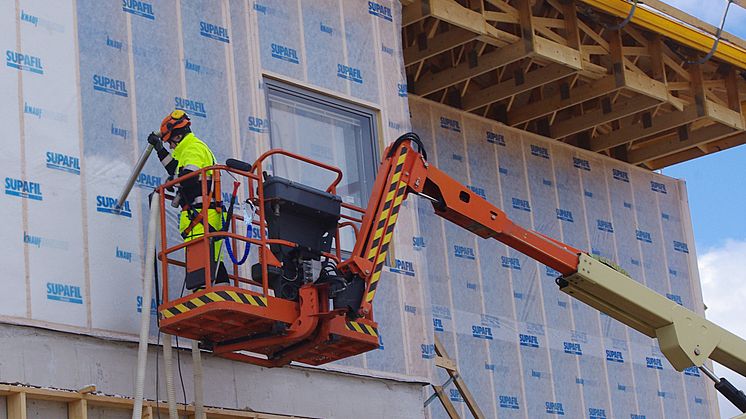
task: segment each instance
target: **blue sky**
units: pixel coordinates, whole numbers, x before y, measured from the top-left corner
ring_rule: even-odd
[[[688,196],[694,230],[699,271],[704,301],[708,308],[706,314],[708,319],[742,337],[746,338],[746,331],[744,303],[746,299],[746,222],[746,182],[744,175],[746,168],[746,145],[728,150],[663,169],[663,174],[686,180]],[[727,0],[663,0],[668,3],[718,27]],[[730,9],[724,30],[746,39],[746,11],[733,4]],[[715,364],[716,375],[724,376],[742,390],[746,391],[746,378]],[[732,404],[719,396],[721,418],[729,418],[741,414]]]

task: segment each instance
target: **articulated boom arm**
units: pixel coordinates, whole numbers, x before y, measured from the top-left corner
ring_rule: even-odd
[[[560,272],[561,276],[556,281],[562,291],[637,330],[658,340],[663,353],[674,367],[680,371],[693,365],[700,367],[708,357],[746,377],[746,341],[637,282],[619,270],[581,251],[534,231],[522,228],[510,220],[505,213],[429,163],[420,140],[414,133],[404,135],[386,149],[366,212],[364,216],[352,257],[339,266],[343,272],[357,275],[365,281],[365,291],[359,314],[366,315],[372,311],[372,303],[402,202],[411,193],[422,196],[432,202],[435,213],[483,238],[493,238]]]

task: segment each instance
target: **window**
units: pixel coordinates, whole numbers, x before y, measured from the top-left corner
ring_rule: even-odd
[[[350,103],[313,93],[273,80],[265,80],[270,127],[271,148],[280,148],[340,168],[344,175],[337,192],[344,202],[362,207],[366,206],[373,185],[378,164],[376,145],[375,116],[372,111]],[[274,174],[323,190],[333,181],[335,173],[286,157],[275,157],[272,162],[272,170]],[[354,242],[354,232],[350,227],[341,230],[342,250],[351,250]]]

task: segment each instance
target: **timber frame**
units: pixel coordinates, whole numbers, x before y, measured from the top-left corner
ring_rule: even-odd
[[[31,416],[28,411],[28,405],[34,401],[49,401],[67,404],[68,419],[87,419],[91,408],[101,408],[119,411],[132,411],[135,401],[131,398],[94,394],[96,390],[92,385],[76,391],[34,387],[12,384],[0,384],[0,397],[6,397],[7,415],[8,419],[25,419]],[[204,407],[206,419],[236,419],[240,418],[263,419],[309,419],[304,417],[269,414],[249,411]],[[154,419],[158,417],[168,417],[168,409],[165,402],[156,403],[146,400],[143,404],[143,419]],[[195,418],[194,406],[179,403],[176,408],[180,417]]]
[[[420,96],[652,170],[657,169],[746,143],[746,42],[725,32],[713,58],[701,64],[692,63],[705,55],[714,42],[713,27],[657,0],[640,1],[630,23],[620,29],[616,29],[632,8],[630,2],[618,0],[403,0],[402,27],[403,51],[409,93]]]

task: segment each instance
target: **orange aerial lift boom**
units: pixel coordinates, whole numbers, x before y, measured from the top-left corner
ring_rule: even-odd
[[[716,388],[746,413],[746,397],[725,380],[719,380],[703,365],[708,357],[746,376],[746,341],[635,281],[613,265],[542,234],[514,224],[505,213],[429,163],[422,143],[416,134],[406,133],[386,148],[366,210],[343,202],[335,193],[342,175],[339,169],[281,150],[270,150],[252,165],[234,160],[189,174],[197,177],[201,171],[213,170],[214,189],[203,180],[203,202],[216,202],[215,208],[221,208],[220,172],[228,172],[245,180],[250,201],[257,207],[258,220],[243,220],[258,225],[258,239],[236,234],[237,221],[243,219],[227,210],[230,228],[207,234],[202,238],[168,248],[165,230],[162,226],[160,259],[163,273],[163,303],[159,306],[161,331],[201,341],[203,347],[223,357],[270,367],[285,365],[292,361],[318,365],[369,351],[378,347],[378,326],[373,317],[373,302],[402,202],[412,193],[430,201],[436,214],[484,238],[493,238],[560,272],[556,282],[561,290],[631,327],[658,340],[662,351],[674,368],[680,371],[694,364],[716,381]],[[251,268],[251,278],[243,277],[235,265],[230,285],[215,285],[207,274],[204,289],[172,299],[168,287],[168,265],[184,266],[188,272],[200,269],[210,272],[210,243],[222,239],[235,250],[239,240],[258,249],[259,262]],[[263,164],[268,157],[296,159],[336,173],[336,179],[324,191],[264,173]],[[354,228],[356,240],[351,256],[342,260],[339,243],[339,228]],[[161,210],[165,209],[166,190],[184,179],[177,179],[159,187]],[[176,260],[173,255],[183,248],[188,253],[185,261]],[[321,268],[318,275],[310,269],[312,260],[319,261]],[[202,222],[207,232],[207,221],[198,217],[196,222]]]

